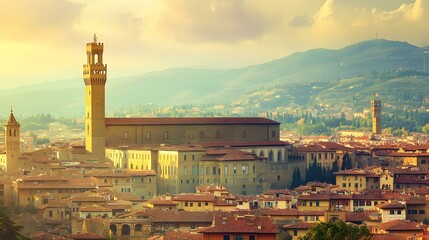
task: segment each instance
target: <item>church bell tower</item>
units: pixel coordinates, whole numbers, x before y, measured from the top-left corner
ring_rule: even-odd
[[[11,112],[8,120],[4,126],[5,134],[5,140],[4,146],[5,144],[6,160],[7,160],[6,165],[6,171],[10,173],[17,170],[18,168],[17,160],[20,155],[20,126],[19,122],[17,122],[12,110],[11,111]]]
[[[95,34],[93,42],[86,44],[87,64],[83,64],[83,77],[85,85],[86,107],[85,114],[85,149],[92,154],[94,158],[100,161],[105,161],[105,85],[107,77],[107,65],[103,63],[103,43],[98,43],[96,35]]]
[[[376,98],[377,95],[375,95],[373,99],[371,101],[372,122],[372,132],[375,134],[381,134],[381,100]]]

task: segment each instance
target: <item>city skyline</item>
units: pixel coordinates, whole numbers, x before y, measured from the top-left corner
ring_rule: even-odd
[[[429,4],[421,0],[372,2],[374,1],[344,1],[322,0],[314,1],[310,4],[293,1],[164,1],[128,1],[124,4],[114,1],[97,2],[80,0],[72,1],[46,1],[42,4],[25,1],[10,2],[2,1],[0,13],[3,25],[0,31],[0,48],[2,52],[0,77],[3,89],[18,86],[47,81],[81,77],[81,64],[86,59],[82,47],[96,33],[109,49],[104,56],[109,68],[108,78],[139,74],[174,67],[195,67],[232,68],[265,62],[297,52],[315,48],[324,48],[337,49],[359,41],[380,38],[409,42],[418,46],[428,45],[429,34],[424,31],[429,17]]]

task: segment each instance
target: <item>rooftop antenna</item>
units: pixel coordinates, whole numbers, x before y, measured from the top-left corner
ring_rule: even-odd
[[[94,36],[94,43],[97,43],[97,37],[95,33]]]

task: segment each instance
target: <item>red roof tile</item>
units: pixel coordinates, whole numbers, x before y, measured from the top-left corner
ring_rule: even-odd
[[[374,207],[376,207],[380,209],[405,209],[406,207],[404,203],[398,202],[384,202],[386,203],[379,204]]]
[[[277,229],[270,217],[264,216],[256,216],[252,215],[240,216],[232,214],[220,213],[215,216],[212,226],[198,231],[199,232],[204,234],[213,233],[248,233],[271,234],[277,234]]]
[[[172,197],[172,201],[181,201],[198,202],[214,202],[214,198],[215,198],[213,194],[198,194],[186,193],[182,193],[184,194],[175,195]]]
[[[309,229],[316,225],[318,223],[314,222],[300,222],[298,223],[297,223],[285,225],[284,226],[285,229]]]
[[[383,229],[387,231],[422,231],[428,225],[425,225],[415,222],[407,220],[393,220],[387,222],[378,224],[377,227],[381,229]]]
[[[175,231],[169,231],[164,234],[164,240],[176,240],[180,239],[193,240],[203,240],[203,234],[194,232],[186,232],[174,230]]]
[[[341,170],[332,174],[336,175],[366,175],[365,171],[364,171],[360,169],[350,169],[348,170]]]
[[[236,149],[210,149],[206,150],[206,155],[205,155],[200,159],[203,161],[253,161],[262,159],[266,159],[267,158],[262,158],[252,153],[247,152]]]
[[[235,118],[231,117],[214,117],[210,118],[105,118],[105,125],[234,125],[238,124],[243,125],[243,124],[256,125],[264,124],[275,125],[279,125],[280,123],[266,118],[248,117],[250,118],[240,117]]]

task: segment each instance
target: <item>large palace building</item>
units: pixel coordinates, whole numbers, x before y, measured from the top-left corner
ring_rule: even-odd
[[[130,171],[154,171],[156,175],[157,194],[167,193],[194,192],[196,186],[202,184],[224,184],[234,193],[254,194],[265,190],[272,185],[283,186],[290,181],[292,171],[294,166],[288,166],[287,156],[290,144],[280,141],[280,123],[269,119],[256,117],[171,118],[105,118],[105,88],[107,77],[107,66],[103,61],[104,44],[98,42],[94,35],[94,41],[86,44],[87,63],[83,65],[83,77],[85,85],[85,148],[80,148],[76,145],[70,154],[61,154],[61,160],[95,160],[99,162],[111,162],[116,169]]]
[[[87,63],[83,67],[83,76],[85,85],[86,107],[86,136],[85,147],[87,151],[92,154],[94,158],[101,161],[105,159],[105,146],[114,145],[157,144],[197,144],[197,143],[238,141],[243,142],[279,142],[279,129],[280,123],[264,118],[160,118],[105,118],[105,87],[107,76],[107,66],[103,62],[103,43],[98,43],[95,37],[94,41],[86,45]]]

